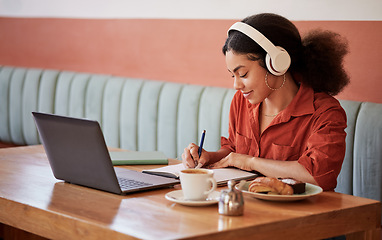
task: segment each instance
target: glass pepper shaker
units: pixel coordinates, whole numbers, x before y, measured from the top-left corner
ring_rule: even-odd
[[[229,180],[231,181],[228,181],[228,190],[222,190],[219,201],[219,214],[230,216],[238,216],[243,215],[244,205],[244,199],[241,191],[234,188],[235,183],[233,180]]]

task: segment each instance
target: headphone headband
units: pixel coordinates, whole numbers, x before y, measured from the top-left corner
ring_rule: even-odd
[[[232,30],[236,30],[248,36],[249,37],[261,46],[266,52],[271,55],[275,55],[271,53],[275,53],[279,51],[273,44],[273,43],[268,40],[263,34],[256,29],[249,25],[245,23],[241,22],[235,22],[230,28],[227,33],[227,34]]]
[[[288,69],[290,65],[291,61],[290,57],[286,50],[281,47],[277,46],[277,47],[260,32],[258,30],[247,24],[242,22],[236,22],[231,26],[227,32],[227,36],[231,30],[236,30],[246,35],[262,47],[267,53],[266,60],[266,64],[269,71],[273,74],[279,76],[284,74]]]

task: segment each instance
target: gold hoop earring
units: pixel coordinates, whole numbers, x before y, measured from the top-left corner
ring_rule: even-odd
[[[285,73],[283,76],[283,81],[282,85],[278,88],[273,88],[269,86],[267,78],[268,76],[268,72],[266,72],[265,78],[265,82],[268,88],[273,91],[278,90],[284,86],[286,80]]]

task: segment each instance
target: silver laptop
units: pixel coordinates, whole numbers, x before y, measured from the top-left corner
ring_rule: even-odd
[[[123,194],[151,189],[172,186],[179,183],[179,180],[175,179],[157,176],[113,166],[104,138],[102,131],[98,122],[90,120],[74,118],[36,112],[32,112],[39,133],[55,178],[71,183],[101,190],[117,194]]]

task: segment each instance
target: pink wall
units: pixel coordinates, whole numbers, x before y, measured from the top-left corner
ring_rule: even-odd
[[[177,20],[129,19],[107,20],[40,18],[0,18],[0,65],[8,65],[28,67],[45,68],[107,74],[139,78],[214,86],[232,87],[232,80],[226,69],[224,58],[221,52],[221,48],[226,36],[226,30],[235,20]],[[332,30],[338,32],[348,38],[351,53],[346,57],[345,66],[351,76],[351,84],[337,98],[350,100],[375,102],[382,103],[382,80],[382,72],[379,68],[382,58],[381,52],[382,32],[376,29],[382,29],[382,21],[296,21],[295,23],[302,33],[310,29],[319,28]]]

